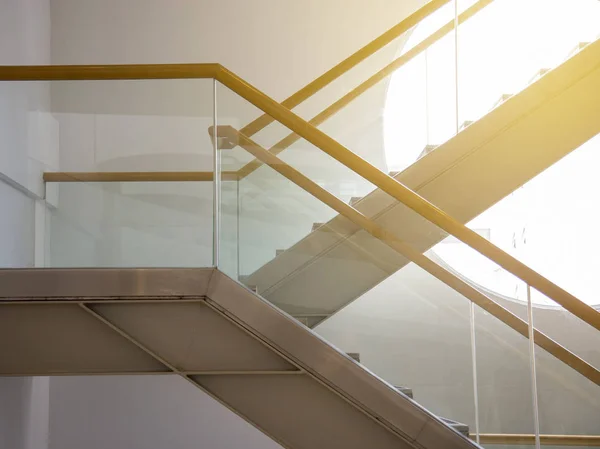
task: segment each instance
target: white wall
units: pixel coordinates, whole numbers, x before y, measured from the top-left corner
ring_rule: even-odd
[[[107,449],[116,448],[139,449],[160,449],[164,448],[181,449],[225,449],[236,447],[263,449],[275,449],[281,447],[245,422],[207,395],[176,375],[166,376],[109,376],[61,378],[53,378],[50,393],[52,408],[50,449]]]
[[[36,264],[36,240],[36,196],[42,194],[41,171],[43,165],[52,163],[56,137],[52,119],[46,112],[49,101],[49,87],[43,83],[24,84],[0,82],[0,267],[30,267]],[[0,449],[47,449],[48,403],[48,378],[0,378]],[[46,64],[50,62],[50,9],[49,0],[1,0],[0,5],[0,64]]]
[[[0,449],[46,449],[48,445],[49,399],[49,378],[13,377],[11,378],[0,378]]]
[[[47,83],[24,83],[6,82],[0,84],[0,202],[5,212],[0,215],[0,247],[4,249],[0,254],[0,267],[34,266],[34,202],[26,193],[43,196],[43,188],[41,180],[42,167],[53,163],[57,156],[57,135],[52,117],[47,113],[49,104],[49,89]],[[3,0],[0,4],[0,64],[45,64],[50,62],[50,13],[49,0]]]

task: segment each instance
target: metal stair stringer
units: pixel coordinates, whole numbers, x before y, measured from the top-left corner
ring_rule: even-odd
[[[332,442],[344,448],[435,448],[464,449],[478,446],[370,372],[347,355],[339,351],[291,317],[216,269],[84,269],[0,270],[0,375],[176,374],[192,382],[285,447],[303,449],[332,447]]]

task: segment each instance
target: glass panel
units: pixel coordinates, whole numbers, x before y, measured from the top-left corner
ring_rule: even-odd
[[[595,368],[600,369],[600,332],[593,327],[583,321],[546,296],[532,289],[532,301],[536,304],[534,316],[534,326],[538,329],[543,332],[569,350],[573,352]]]
[[[46,243],[45,265],[56,267],[93,267],[212,266],[212,186],[213,146],[206,130],[213,125],[213,80],[193,79],[189,80],[68,81],[47,82],[51,101],[45,114],[32,122],[29,138],[46,143],[44,167],[37,170],[32,178],[41,184],[43,172],[54,172],[72,182],[61,182],[60,178],[46,183],[44,206],[47,210],[45,232],[41,234]]]
[[[448,237],[432,249],[428,256],[449,269],[523,320],[527,320],[527,306],[528,294],[526,284],[514,275],[499,266],[487,258],[453,237]],[[600,333],[590,325],[575,316],[546,296],[531,288],[531,295],[536,317],[534,325],[540,331],[596,368],[600,368],[600,360],[598,350],[600,346]],[[489,239],[493,240],[488,228],[475,228],[474,230]]]
[[[423,108],[427,95],[455,99],[454,71],[445,71],[449,81],[442,88],[428,92],[425,83],[421,86],[425,50],[454,61],[454,40],[452,36],[454,8],[453,4],[448,4],[429,17],[433,26],[425,29],[423,33],[408,33],[383,49],[366,62],[352,70],[299,107],[297,112],[312,110],[311,114],[300,113],[306,120],[313,118],[313,123],[326,133],[383,171],[396,170],[410,164],[425,150],[427,145],[432,142],[439,143],[455,133],[455,103],[444,109],[438,106],[424,110],[422,114],[414,111]],[[290,131],[280,124],[273,124],[253,137],[262,147],[282,152],[282,157],[301,146]],[[422,138],[429,120],[443,121],[445,128],[441,135],[433,136],[428,140]],[[414,106],[406,116],[396,109],[397,102],[407,103],[405,96],[414,97]],[[438,42],[429,35],[441,27],[445,29],[439,34],[447,37]],[[459,13],[472,5],[474,1],[460,2]],[[417,136],[410,134],[417,128],[424,131]],[[319,164],[325,172],[329,168],[322,160]],[[407,163],[399,167],[398,157]],[[391,84],[394,69],[397,79]],[[340,181],[335,189],[344,189]],[[417,50],[412,48],[425,40]],[[320,108],[313,108],[312,104],[320,104]],[[362,76],[354,76],[358,72],[364,72]],[[393,146],[394,152],[385,151]],[[380,60],[378,64],[373,64],[374,59]],[[352,77],[357,81],[348,82]],[[438,70],[432,65],[431,70]]]
[[[44,216],[37,211],[35,200],[21,191],[15,186],[0,180],[0,201],[3,211],[0,215],[0,268],[27,268],[36,266],[36,252],[43,252],[43,243],[36,241],[36,225],[40,224],[43,231],[44,221]]]
[[[366,93],[333,119],[339,125],[322,125],[336,138],[378,167],[394,172],[402,170],[443,144],[458,131],[462,130],[572,56],[589,42],[594,41],[600,30],[600,5],[594,0],[577,0],[573,2],[535,0],[524,3],[517,0],[498,0],[491,2],[458,2],[459,13],[464,19],[458,29],[458,81],[457,86],[454,74],[456,66],[454,47],[455,32],[450,32],[418,56],[397,70],[389,79],[389,88],[378,96],[374,91]],[[441,10],[417,25],[406,44],[406,54],[427,36],[453,16]],[[364,139],[381,114],[384,120],[384,153],[376,142],[382,134],[375,131],[371,139]],[[352,121],[351,117],[360,114],[369,118],[364,121]],[[456,140],[457,144],[462,146],[474,144],[471,140],[463,142]],[[453,13],[453,2],[445,7]],[[353,124],[345,128],[340,126],[348,122]],[[489,126],[485,132],[491,133],[493,129]],[[372,96],[370,102],[362,98]],[[347,120],[339,118],[346,113]],[[456,99],[458,94],[458,119]],[[382,100],[386,108],[381,108]]]
[[[294,109],[296,113],[307,120],[311,120],[324,131],[382,170],[398,170],[411,163],[432,145],[441,143],[456,132],[454,70],[443,70],[445,82],[443,86],[427,84],[424,75],[426,59],[431,61],[429,71],[439,73],[438,66],[449,61],[454,62],[454,4],[451,2],[429,16],[425,28],[421,25],[399,37],[366,60],[349,71]],[[251,137],[265,148],[284,152],[294,140],[292,134],[280,124],[274,123]],[[489,4],[489,0],[463,0],[458,2],[458,10],[462,20],[468,20]],[[430,122],[443,123],[443,131],[437,130],[435,135],[424,137],[431,130],[437,129]],[[397,105],[406,103],[413,100],[409,113]],[[425,100],[429,97],[441,98],[432,107]],[[425,59],[425,49],[431,56]],[[440,55],[442,62],[438,58],[431,55]]]
[[[236,180],[230,180],[226,176],[221,178],[220,183],[220,207],[219,254],[218,265],[220,269],[234,279],[238,279],[240,258],[239,260],[239,250],[240,214],[240,200],[239,191],[240,183]],[[223,158],[223,151],[218,154]]]
[[[206,131],[213,123],[213,81],[205,79],[184,80],[69,81],[52,82],[52,115],[58,121],[60,137],[60,165],[56,171],[74,171],[97,172],[124,171],[150,172],[161,171],[212,171],[212,146],[210,138]]]
[[[337,212],[280,174],[272,167],[259,163],[251,171],[238,170],[237,194],[222,192],[222,218],[220,247],[228,248],[228,253],[238,258],[234,263],[228,255],[226,261],[222,261],[221,266],[231,277],[238,277],[244,281],[283,251],[298,244],[314,230],[336,216]],[[235,124],[243,122],[246,115],[252,112],[253,107],[225,87],[218,85],[218,121],[220,132],[220,151],[222,166],[222,179],[232,175],[231,169],[243,166],[238,162],[253,159],[249,152],[237,144],[227,145],[227,132],[236,134]],[[328,172],[315,173],[319,170],[319,157],[329,157],[311,145],[308,151],[291,152],[287,155],[297,156],[303,161],[309,161],[307,174],[315,177],[321,183],[327,179]],[[326,234],[325,241],[330,241],[337,234],[345,232],[346,228],[354,226],[342,219],[331,229],[326,226],[316,232]],[[309,239],[301,251],[308,251],[306,257],[312,257],[314,249]],[[355,179],[359,179],[346,168],[337,164]],[[354,195],[353,190],[346,195],[348,201]],[[239,110],[244,116],[240,119],[235,112]],[[255,142],[260,151],[267,150]],[[280,160],[281,164],[289,169],[289,165]],[[230,229],[226,234],[223,229],[224,225]],[[228,186],[229,191],[233,191],[233,186]],[[330,171],[329,176],[336,178]],[[237,182],[230,181],[231,185]]]
[[[381,120],[385,126],[383,130],[385,157],[389,171],[401,171],[454,135],[457,131],[456,104],[457,97],[455,69],[456,48],[455,33],[455,5],[462,22],[476,20],[479,8],[488,8],[486,1],[459,1],[457,7],[454,1],[449,3],[416,27],[407,42],[404,50],[398,59],[403,64],[383,82],[389,86],[385,95],[385,108],[381,110]],[[357,145],[347,140],[350,149]]]
[[[242,275],[252,273],[271,260],[280,252],[293,246],[318,227],[318,223],[324,223],[334,216],[335,212],[268,166],[263,166],[257,171],[240,181],[240,271]]]
[[[560,359],[543,348],[539,343],[535,348],[541,435],[600,435],[598,424],[600,401],[600,387],[578,371],[578,366],[569,367],[569,361]],[[454,271],[487,296],[522,319],[527,321],[527,288],[524,282],[450,236],[431,251],[430,257]],[[600,337],[599,332],[567,311],[549,298],[532,289],[533,321],[535,328],[591,366],[591,371],[600,367],[599,359]],[[529,376],[524,364],[529,356],[525,340],[517,346],[511,344],[508,338],[502,337],[501,341],[508,347],[514,346],[511,351],[490,359],[486,362],[503,367],[507,378],[519,379],[523,376]],[[492,425],[490,431],[482,426],[482,434],[519,434],[529,433],[521,428],[523,421],[514,419],[519,413],[508,414],[500,427]],[[511,370],[519,364],[506,362],[512,354],[521,358],[522,376]],[[488,402],[497,413],[505,412],[502,400]],[[480,364],[478,356],[478,375],[493,383],[493,377],[484,374],[485,365]],[[514,394],[521,394],[517,385],[506,390],[504,398],[508,400]],[[480,234],[490,237],[483,228],[477,228]],[[486,331],[492,329],[492,325],[484,324]],[[481,398],[486,391],[480,388]],[[482,322],[486,317],[482,316],[478,320]]]
[[[596,203],[596,193],[600,185],[597,180],[596,172],[599,152],[600,139],[597,135],[566,156],[471,222],[469,226],[490,228],[493,243],[524,262],[540,273],[592,306],[600,304],[596,286],[595,256],[600,247],[587,231],[589,224],[596,221],[596,209],[590,205]]]
[[[600,436],[600,387],[588,379],[557,360],[545,351],[536,347],[536,359],[540,428],[540,434],[573,436],[580,435],[591,435]],[[558,341],[569,349],[576,347],[578,355],[598,368],[598,349],[600,348],[597,331],[578,323],[574,326],[575,317],[566,317],[564,311],[557,313],[559,309],[555,303],[551,315],[546,307],[534,307],[533,312],[534,326],[542,325],[545,331],[551,328],[550,336],[555,337]],[[566,320],[561,320],[555,324],[549,325],[550,320],[556,320],[557,316]],[[561,326],[564,321],[571,322],[566,326]]]
[[[70,183],[53,183],[57,194],[48,213],[49,250],[45,265],[52,267],[206,267],[212,265],[212,182],[121,182],[90,183],[74,182]]]
[[[262,111],[250,103],[240,97],[234,92],[217,82],[217,122],[218,126],[229,126],[236,130],[240,130],[255,118],[264,115]],[[236,145],[232,145],[228,138],[222,138],[219,142],[220,165],[223,172],[239,171],[249,163],[255,160],[253,156],[241,147]]]
[[[45,209],[43,205],[44,187],[41,173],[58,165],[58,129],[57,122],[51,113],[50,82],[1,82],[0,87],[0,205],[2,209],[0,216],[0,268],[18,268],[43,266],[45,244],[43,239],[45,220]]]
[[[416,249],[417,256],[446,237],[444,232],[379,190],[361,200],[351,199],[366,182],[303,140],[299,140],[292,149],[271,161],[272,166],[263,165],[239,182],[239,240],[240,280],[261,295],[316,330],[328,340],[348,353],[358,353],[362,363],[394,385],[413,388],[416,400],[435,413],[468,426],[474,433],[476,410],[474,397],[471,310],[470,302],[400,254],[387,244],[336,212],[350,213],[346,206],[349,202],[366,216],[376,216],[375,221],[360,221],[373,232],[382,228],[392,232]],[[475,308],[473,333],[481,393],[478,404],[481,432],[533,433],[527,339],[487,312]],[[275,170],[280,170],[322,198],[315,198]],[[321,216],[330,221],[310,232],[311,221]],[[265,152],[258,144],[244,141],[248,151]],[[346,176],[346,181],[332,186],[326,181]],[[320,202],[326,198],[337,210],[329,209]],[[343,184],[355,190],[343,191],[336,186]],[[321,160],[328,161],[324,170]]]
[[[222,224],[220,247],[237,248],[237,266],[229,260],[220,264],[226,273],[252,288],[256,288],[259,294],[309,325],[318,322],[347,302],[358,289],[368,287],[386,271],[386,258],[398,256],[375,238],[373,247],[361,248],[361,241],[370,237],[363,232],[356,235],[357,227],[306,190],[319,185],[304,178],[291,166],[277,159],[271,166],[264,164],[237,181],[237,196],[222,194],[222,217],[229,222],[237,221],[236,232],[224,233]],[[311,264],[311,275],[322,276],[307,283],[302,281],[305,264]],[[256,143],[239,145],[237,149],[255,151],[266,151]],[[220,133],[231,130],[219,113]],[[351,273],[356,283],[345,286],[343,281]],[[302,187],[279,173],[279,169],[300,183]],[[345,245],[336,245],[349,236]],[[228,90],[220,85],[218,93]],[[221,154],[232,150],[220,149]],[[218,111],[224,111],[219,102]],[[235,119],[229,112],[226,117]],[[229,108],[233,105],[229,97]]]
[[[359,354],[361,363],[396,387],[410,388],[415,401],[437,415],[469,426],[470,433],[474,433],[475,415],[469,312],[469,301],[442,284],[425,271],[413,264],[409,265],[392,275],[331,318],[316,327],[316,331],[328,341],[345,351]]]
[[[279,155],[280,159],[297,170],[331,194],[348,204],[354,197],[354,202],[377,189],[374,185],[315,146],[303,139],[299,139],[288,149]]]
[[[476,345],[480,431],[481,435],[494,434],[534,434],[534,427],[530,369],[529,344],[528,338],[514,330],[490,313],[475,306],[475,333]]]
[[[471,221],[468,226],[488,239],[494,244],[592,307],[598,308],[595,265],[596,241],[585,230],[596,221],[596,211],[590,204],[596,203],[596,172],[599,140],[597,135],[570,153],[523,186]],[[444,245],[439,245],[435,250],[437,255],[454,270],[501,299],[504,305],[525,320],[527,316],[526,309],[527,293],[525,285],[507,272],[455,239],[448,239]],[[537,313],[536,327],[596,367],[600,367],[598,352],[592,348],[600,347],[600,333],[539,292],[532,290],[532,297]],[[478,200],[475,193],[473,204]],[[462,212],[468,212],[464,206]]]

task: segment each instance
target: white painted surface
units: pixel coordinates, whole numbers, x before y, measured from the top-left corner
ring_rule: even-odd
[[[167,376],[113,376],[53,378],[50,393],[52,407],[50,449],[113,449],[117,448],[138,449],[160,449],[164,448],[181,449],[228,449],[234,447],[242,447],[250,449],[273,449],[281,447],[204,393],[177,376]]]
[[[41,194],[41,174],[43,164],[52,164],[56,155],[57,137],[55,123],[46,111],[49,104],[49,87],[43,83],[34,83],[27,85],[15,83],[0,83],[0,173],[7,182],[0,181],[0,267],[32,267],[40,260],[38,242],[39,223],[35,220],[36,208],[35,200],[16,188],[14,183],[37,195]],[[0,449],[46,449],[48,433],[48,378],[0,378]],[[50,0],[1,0],[0,5],[0,64],[50,64]]]

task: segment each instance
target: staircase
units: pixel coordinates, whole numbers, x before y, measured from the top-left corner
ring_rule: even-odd
[[[326,222],[314,222],[310,233],[292,247],[273,250],[275,258],[254,272],[231,275],[220,268],[177,269],[94,269],[0,270],[0,375],[23,376],[47,375],[176,374],[212,396],[285,447],[303,449],[340,447],[349,448],[457,448],[478,447],[469,437],[469,426],[437,416],[413,401],[411,388],[390,386],[360,364],[358,354],[344,354],[310,330],[407,264],[409,260],[341,215]],[[503,95],[488,114],[478,120],[464,122],[458,134],[446,142],[425,147],[418,161],[406,170],[390,175],[464,224],[600,132],[600,41],[578,45],[567,61],[552,70],[540,69],[526,89],[515,95]],[[351,197],[349,204],[374,223],[412,245],[421,255],[448,235],[379,189],[363,197]],[[208,77],[239,86],[243,83],[221,67]],[[241,146],[238,138],[212,134],[221,149]],[[136,80],[149,75],[138,67],[124,77]],[[84,73],[68,80],[94,79]],[[251,91],[262,105],[270,102]],[[535,342],[541,345],[545,340],[537,335]],[[114,79],[102,72],[101,79]]]
[[[283,446],[298,448],[459,448],[477,447],[466,435],[469,429],[457,423],[437,418],[409,398],[410,390],[394,388],[366,370],[351,357],[339,351],[293,319],[216,269],[188,269],[50,270],[0,270],[0,354],[0,375],[174,374],[182,377],[236,412]]]
[[[551,71],[545,69],[538,74],[527,88],[514,96],[504,95],[489,113],[480,119],[464,126],[460,133],[441,145],[425,147],[420,159],[401,173],[391,173],[396,179],[464,224],[472,219],[600,132],[600,91],[596,86],[600,85],[600,40],[589,44],[580,44],[565,62]],[[337,216],[327,223],[315,223],[311,232],[291,248],[278,250],[275,258],[251,274],[242,275],[239,281],[255,287],[262,296],[293,315],[307,318],[306,323],[313,327],[407,264],[407,260],[362,230],[348,228],[345,217]],[[393,230],[397,236],[422,251],[426,251],[447,236],[440,229],[430,224],[380,190],[375,190],[363,198],[352,198],[351,205],[380,224]],[[579,114],[563,114],[576,109]],[[522,142],[527,142],[526,152]]]

